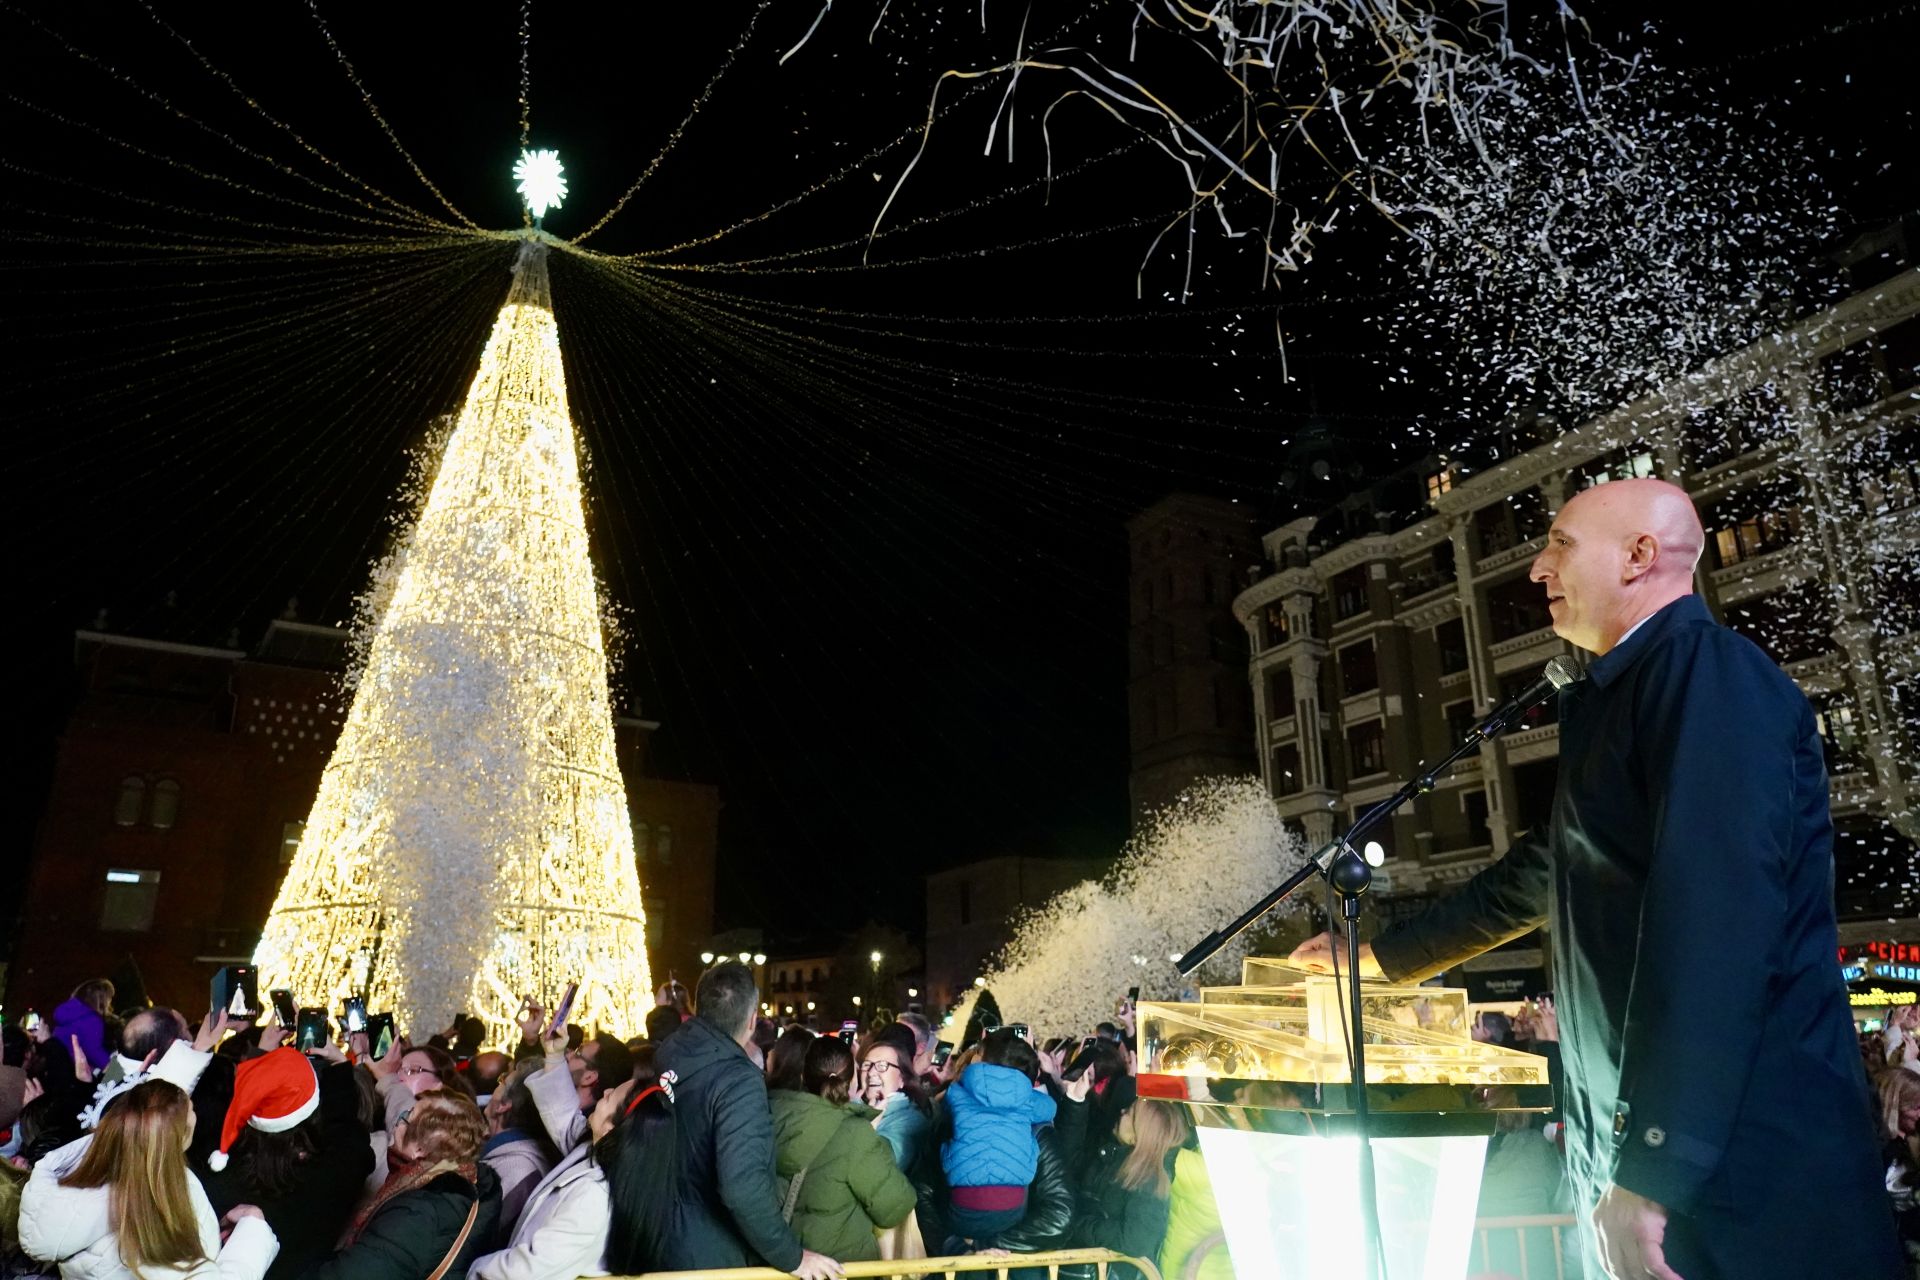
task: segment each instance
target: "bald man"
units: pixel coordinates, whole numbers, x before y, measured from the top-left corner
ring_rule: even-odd
[[[1608,483],[1580,493],[1556,517],[1530,575],[1545,591],[1556,634],[1595,655],[1585,680],[1561,690],[1559,778],[1551,820],[1463,887],[1363,948],[1363,974],[1419,981],[1549,922],[1562,1046],[1568,1166],[1594,1234],[1588,1242],[1617,1280],[1893,1280],[1904,1273],[1878,1163],[1869,1095],[1838,965],[1827,776],[1812,710],[1798,688],[1751,642],[1716,623],[1691,588],[1704,533],[1685,491],[1654,479]],[[1295,952],[1297,962],[1325,969],[1330,941],[1318,937]]]

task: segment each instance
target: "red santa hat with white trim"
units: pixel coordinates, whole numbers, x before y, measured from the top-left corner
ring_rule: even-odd
[[[299,1050],[284,1046],[237,1066],[233,1096],[224,1118],[219,1146],[208,1158],[208,1166],[216,1173],[227,1166],[231,1149],[244,1127],[250,1127],[265,1132],[283,1132],[293,1129],[315,1113],[319,1106],[319,1085],[313,1066]]]

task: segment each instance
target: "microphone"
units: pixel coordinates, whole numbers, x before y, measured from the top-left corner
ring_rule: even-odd
[[[1502,734],[1516,721],[1563,687],[1585,677],[1582,669],[1572,658],[1562,655],[1550,660],[1539,678],[1511,698],[1477,725],[1469,734],[1466,741],[1472,743],[1488,740]]]

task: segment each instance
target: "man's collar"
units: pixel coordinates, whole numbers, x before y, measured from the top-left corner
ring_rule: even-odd
[[[1690,593],[1669,603],[1634,625],[1608,653],[1594,659],[1587,668],[1587,678],[1596,687],[1604,687],[1629,668],[1664,635],[1693,621],[1713,622],[1711,613],[1698,595]]]

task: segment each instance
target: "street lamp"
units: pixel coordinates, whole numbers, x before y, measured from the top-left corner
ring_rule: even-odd
[[[768,958],[765,953],[755,953],[752,958],[752,963],[757,966],[764,966]]]
[[[869,958],[873,966],[877,969],[881,964],[884,958],[882,952],[876,950],[871,953]]]
[[[740,952],[737,958],[744,964],[751,962],[753,953],[749,952]]]
[[[700,958],[704,965],[710,965],[714,960],[715,956],[712,951],[703,951]]]
[[[807,1011],[812,1012],[816,1010],[817,1006],[815,1001],[810,1000],[806,1002],[806,1007]]]
[[[909,987],[907,990],[907,994],[910,999],[917,999],[919,995],[919,991],[917,987]]]
[[[861,1007],[863,1002],[862,997],[858,995],[854,995],[852,998],[853,1005],[857,1008]]]

